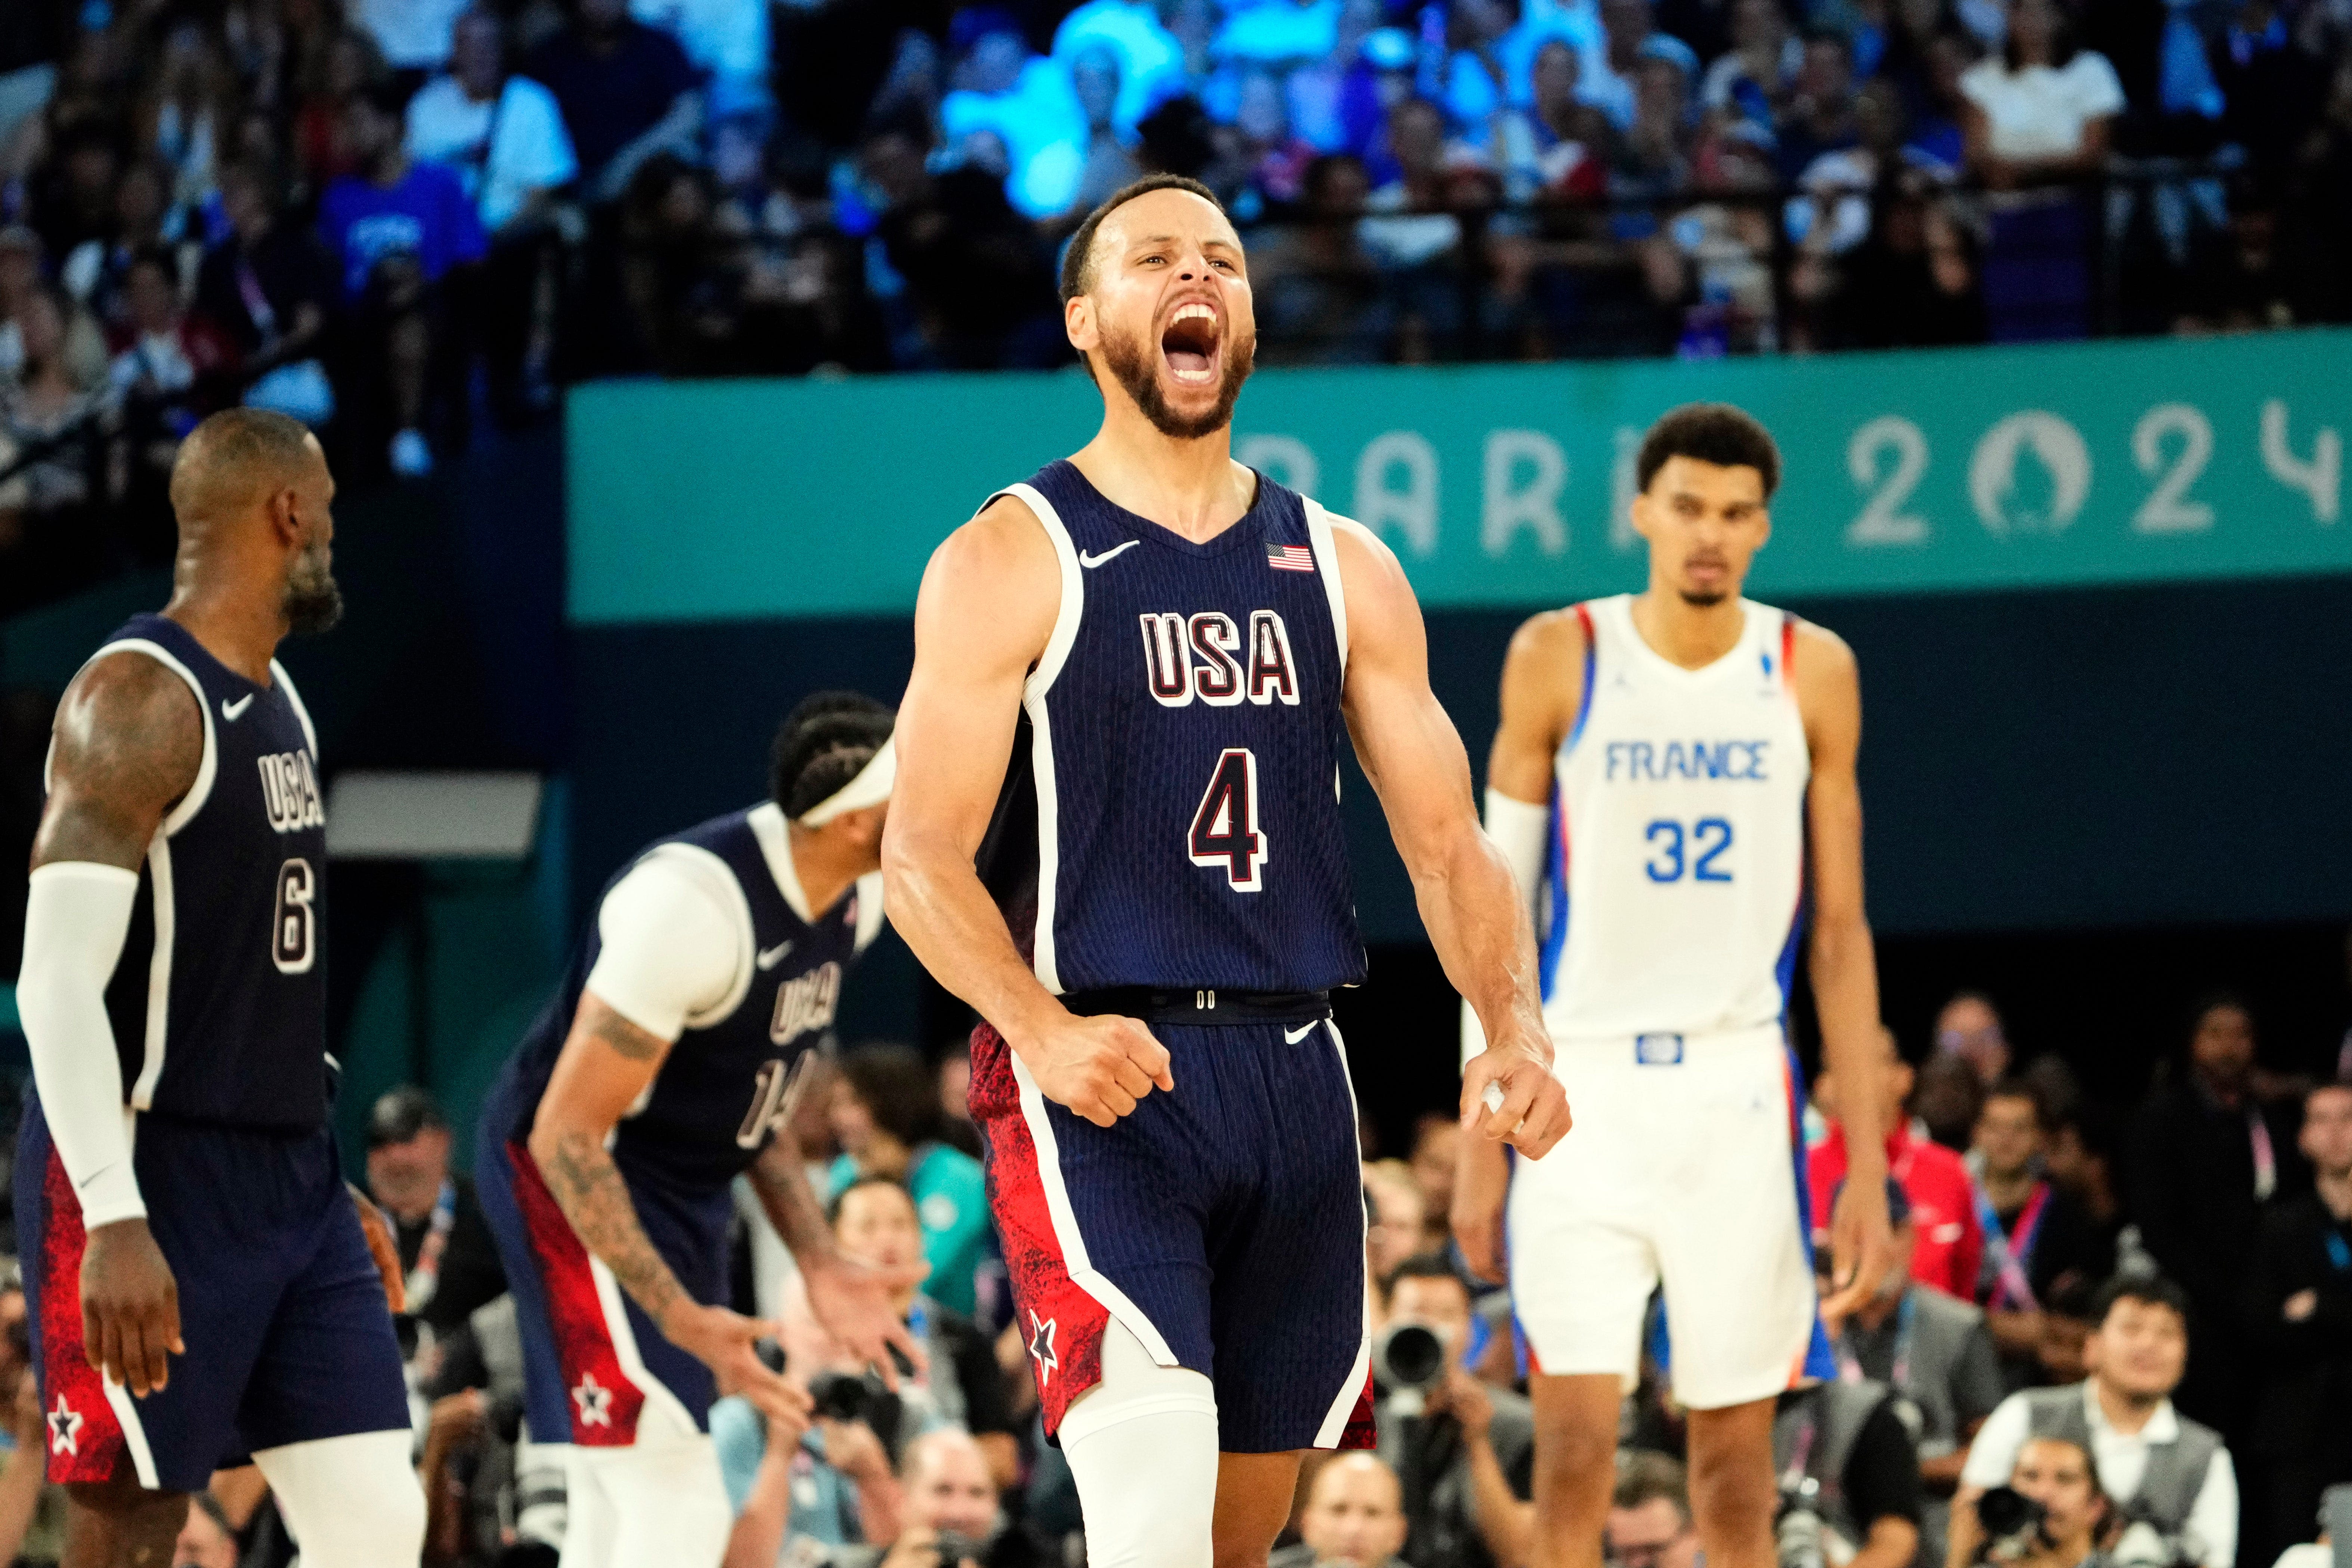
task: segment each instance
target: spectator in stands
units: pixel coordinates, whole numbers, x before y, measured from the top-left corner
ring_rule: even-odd
[[[402,102],[394,89],[379,86],[355,96],[345,110],[344,137],[362,173],[336,179],[320,198],[320,234],[337,272],[358,375],[380,385],[390,414],[389,463],[394,473],[413,478],[430,473],[435,459],[424,433],[429,378],[436,350],[446,353],[448,319],[446,279],[453,270],[480,260],[488,246],[475,209],[456,175],[444,166],[413,162],[402,143]]]
[[[2011,1079],[1994,1085],[1985,1095],[1969,1162],[1986,1246],[1974,1298],[1983,1305],[2012,1389],[2041,1379],[2043,1344],[2050,1332],[2042,1303],[2104,1281],[2114,1268],[2113,1249],[2073,1194],[2048,1178],[2043,1166],[2048,1133],[2041,1099],[2024,1080]]]
[[[1988,1088],[2008,1077],[2013,1058],[2000,1014],[1988,996],[1979,991],[1965,990],[1955,994],[1938,1013],[1935,1026],[1936,1054],[1957,1058],[1969,1065],[1982,1086]]]
[[[1806,58],[1805,45],[1790,29],[1786,13],[1776,0],[1735,0],[1731,14],[1732,47],[1708,66],[1701,89],[1702,105],[1708,112],[1734,116],[1768,131],[1779,123],[1801,81]]]
[[[724,1568],[779,1568],[779,1564],[824,1560],[873,1541],[896,1537],[906,1500],[882,1440],[864,1420],[818,1413],[804,1425],[779,1417],[763,1417],[740,1395],[719,1399],[710,1411],[709,1430],[736,1516]],[[787,1364],[800,1364],[788,1347]]]
[[[1363,1179],[1368,1210],[1367,1248],[1370,1279],[1383,1279],[1421,1252],[1426,1242],[1424,1197],[1408,1165],[1397,1159],[1370,1162],[1364,1166]]]
[[[889,127],[869,139],[861,154],[861,168],[888,201],[877,228],[889,265],[905,282],[918,332],[901,365],[971,369],[1048,366],[1066,362],[1069,353],[1055,300],[1050,256],[1039,243],[1036,230],[1007,202],[1003,181],[971,166],[928,171],[922,143],[908,128]]]
[[[2077,49],[2055,0],[2009,0],[2007,39],[2001,51],[1969,68],[1960,84],[1968,101],[1964,126],[1968,168],[1993,192],[1984,286],[1990,335],[1996,342],[2080,338],[2089,331],[2091,210],[2069,184],[2099,174],[2108,155],[2110,124],[2126,101],[2113,66],[2096,50]]]
[[[829,1190],[836,1197],[860,1178],[882,1176],[902,1183],[912,1195],[922,1231],[921,1253],[932,1269],[925,1287],[931,1298],[968,1317],[975,1309],[974,1277],[992,1237],[979,1163],[940,1140],[937,1081],[919,1053],[902,1045],[868,1045],[845,1054],[832,1101],[832,1125],[844,1151],[830,1171]]]
[[[507,69],[503,26],[496,13],[477,6],[457,19],[449,71],[430,80],[407,105],[405,140],[411,156],[453,168],[474,203],[488,245],[473,302],[476,334],[482,344],[494,405],[512,416],[546,401],[544,384],[553,313],[555,206],[560,192],[577,176],[580,168],[558,103],[544,85]]]
[[[2090,1447],[2065,1436],[2037,1436],[2027,1441],[2020,1450],[2007,1483],[2042,1510],[2029,1540],[2014,1556],[2003,1559],[2017,1568],[2094,1568],[2105,1561],[2099,1554],[2113,1539],[2116,1505],[2104,1492]]]
[[[1162,22],[1153,0],[1087,0],[1064,16],[1054,34],[1052,54],[1076,75],[1079,58],[1093,47],[1108,48],[1116,63],[1118,88],[1114,121],[1119,131],[1129,133],[1160,99],[1181,89],[1184,81],[1183,47]]]
[[[1444,1256],[1424,1253],[1401,1266],[1384,1283],[1383,1328],[1412,1322],[1432,1330],[1446,1352],[1444,1379],[1422,1395],[1391,1389],[1374,1406],[1379,1454],[1399,1475],[1411,1478],[1402,1504],[1409,1527],[1402,1555],[1411,1563],[1441,1563],[1462,1568],[1512,1568],[1523,1562],[1532,1527],[1533,1416],[1524,1396],[1480,1383],[1468,1370],[1484,1356],[1486,1324],[1473,1313],[1469,1288]]]
[[[1103,200],[1142,173],[1118,122],[1118,110],[1120,100],[1119,56],[1109,43],[1098,40],[1082,45],[1067,61],[1070,81],[1086,122],[1085,155],[1075,196],[1068,210],[1079,219]]]
[[[1782,1395],[1773,1426],[1774,1472],[1815,1481],[1826,1555],[1851,1568],[1912,1568],[1919,1550],[1923,1497],[1916,1448],[1901,1413],[1900,1397],[1884,1383],[1840,1378]]]
[[[136,131],[143,160],[156,160],[167,173],[166,204],[174,210],[200,209],[213,195],[217,170],[228,155],[236,116],[237,85],[234,71],[210,29],[194,21],[182,21],[164,36],[161,57],[153,69],[153,85],[136,112]]]
[[[1243,142],[1240,154],[1247,172],[1247,190],[1255,194],[1243,199],[1286,209],[1301,198],[1304,173],[1317,151],[1291,130],[1286,100],[1279,78],[1265,70],[1251,70],[1242,78],[1234,126]]]
[[[1794,90],[1776,128],[1780,172],[1785,179],[1795,181],[1822,155],[1855,145],[1859,132],[1854,112],[1855,92],[1852,45],[1843,34],[1819,28],[1804,38],[1802,63]]]
[[[1586,100],[1602,109],[1612,124],[1622,131],[1632,125],[1636,106],[1635,80],[1643,46],[1656,35],[1652,0],[1601,0],[1599,11],[1607,44],[1599,62],[1587,58],[1580,90]]]
[[[2259,1517],[2270,1540],[2282,1544],[2305,1539],[2325,1489],[2352,1480],[2352,1082],[2321,1084],[2305,1097],[2299,1146],[2315,1169],[2315,1191],[2277,1202],[2267,1210],[2254,1261],[2247,1317],[2256,1342],[2263,1387],[2254,1432],[2256,1448],[2269,1466],[2269,1496]]]
[[[503,1269],[480,1210],[470,1178],[451,1168],[452,1135],[436,1102],[423,1089],[406,1086],[385,1092],[372,1108],[367,1131],[366,1175],[369,1192],[393,1222],[406,1284],[405,1312],[444,1337],[507,1289]]]
[[[1872,192],[1868,236],[1843,258],[1837,303],[1840,341],[1855,347],[1931,346],[1980,342],[1985,333],[1974,236],[1937,176],[1908,167],[1881,184]],[[1967,1118],[1979,1098],[1974,1071],[1956,1058],[1932,1057],[1920,1069],[1913,1109],[1937,1142],[1967,1142]]]
[[[116,186],[123,163],[114,127],[100,120],[81,120],[63,125],[55,136],[50,156],[29,182],[27,220],[39,235],[50,257],[68,257],[87,241],[110,241],[116,228]]]
[[[468,0],[357,0],[351,9],[352,20],[372,37],[389,68],[404,76],[404,89],[412,92],[431,73],[442,68],[451,58],[455,20],[466,10]]]
[[[994,6],[972,6],[958,12],[950,26],[950,41],[957,53],[956,87],[940,104],[940,123],[949,142],[956,145],[973,131],[992,130],[1003,142],[1011,162],[1004,192],[1014,208],[1031,219],[1057,216],[1071,207],[1084,165],[1087,140],[1087,119],[1061,61],[1033,54],[1014,16]]]
[[[1458,1118],[1447,1112],[1436,1112],[1418,1118],[1409,1159],[1412,1174],[1424,1194],[1424,1232],[1430,1238],[1429,1250],[1444,1252],[1451,1247],[1451,1210],[1461,1140]]]
[[[281,218],[268,173],[257,165],[236,163],[223,172],[219,188],[228,231],[205,255],[198,269],[194,309],[236,346],[247,384],[244,401],[320,426],[334,414],[333,394],[320,356],[335,279],[313,232]]]
[[[58,1543],[52,1535],[46,1552],[27,1549],[44,1500],[56,1500],[46,1480],[46,1463],[51,1448],[50,1434],[29,1356],[26,1302],[12,1261],[6,1268],[11,1282],[0,1288],[0,1407],[7,1412],[0,1441],[7,1455],[0,1466],[0,1556],[11,1562],[55,1561]]]
[[[388,79],[389,70],[372,38],[356,28],[341,28],[331,35],[303,69],[303,100],[294,124],[294,142],[302,182],[310,190],[321,190],[336,179],[356,172],[360,162],[344,142],[341,126],[349,105],[358,94]]]
[[[167,173],[152,161],[139,161],[124,168],[114,193],[114,223],[109,235],[86,240],[65,257],[58,276],[68,292],[112,332],[124,326],[124,282],[132,257],[143,251],[163,250],[172,255],[175,285],[180,276],[177,241],[166,234],[172,216]]]
[[[223,1507],[209,1490],[191,1494],[186,1521],[175,1542],[173,1561],[173,1568],[236,1568],[240,1561],[239,1542]]]
[[[1321,155],[1305,170],[1297,218],[1252,245],[1250,258],[1252,285],[1262,339],[1261,363],[1377,363],[1387,351],[1389,332],[1378,265],[1363,245],[1359,226],[1369,196],[1369,180],[1360,160],[1346,153]],[[1447,1222],[1441,1212],[1432,1222],[1440,1232]],[[1445,1178],[1450,1191],[1450,1162]]]
[[[1914,1083],[1913,1068],[1899,1056],[1892,1032],[1880,1030],[1885,1066],[1880,1078],[1888,1170],[1906,1193],[1918,1237],[1912,1265],[1913,1278],[1962,1300],[1972,1300],[1981,1258],[1982,1241],[1968,1173],[1958,1154],[1914,1136],[1902,1109]],[[1847,1163],[1844,1131],[1837,1119],[1839,1085],[1834,1072],[1823,1071],[1818,1080],[1815,1098],[1832,1121],[1828,1136],[1807,1155],[1811,1208],[1817,1247],[1826,1237],[1832,1194],[1845,1176]]]
[[[835,1555],[835,1568],[1045,1568],[1050,1553],[1028,1531],[1006,1518],[1000,1506],[1000,1487],[970,1436],[950,1426],[926,1434],[910,1442],[900,1465],[900,1482],[905,1500],[901,1526],[893,1539]]]
[[[1987,1489],[2011,1481],[2021,1451],[2032,1437],[2063,1437],[2091,1454],[2106,1495],[2135,1522],[2133,1532],[2144,1538],[2137,1555],[2117,1552],[2126,1561],[2231,1568],[2235,1561],[2239,1500],[2234,1468],[2219,1434],[2177,1413],[2171,1402],[2189,1353],[2189,1300],[2178,1286],[2165,1280],[2124,1276],[2106,1288],[2095,1315],[2098,1325],[2089,1347],[2090,1375],[2084,1384],[2012,1394],[1990,1417],[1970,1447],[1953,1511],[1948,1568],[1963,1568],[1974,1561],[1983,1538],[1975,1503]]]
[[[1507,136],[1502,156],[1507,188],[1515,199],[1537,198],[1549,201],[1592,202],[1603,197],[1607,192],[1606,151],[1614,135],[1604,113],[1580,97],[1581,57],[1567,40],[1547,39],[1534,57],[1531,74],[1532,103]]]
[[[1688,51],[1665,47],[1675,41],[1660,34],[1646,42],[1632,73],[1635,87],[1633,117],[1617,142],[1608,181],[1611,196],[1624,203],[1666,203],[1687,194],[1692,176],[1693,127],[1690,113],[1690,81],[1683,61]],[[1654,206],[1629,238],[1647,234],[1652,223],[1672,215],[1662,208]]]
[[[2236,1440],[2244,1430],[2253,1392],[2245,1357],[2251,1325],[2245,1317],[2245,1286],[2262,1229],[2261,1207],[2276,1195],[2298,1192],[2304,1184],[2287,1112],[2257,1100],[2253,1089],[2257,1047],[2252,1015],[2240,998],[2217,993],[2194,1008],[2186,1060],[2168,1063],[2168,1076],[2155,1087],[2135,1118],[2129,1160],[2129,1212],[2156,1263],[2188,1293],[2200,1331],[2181,1396],[2182,1405]]]
[[[1359,1452],[1338,1455],[1322,1464],[1313,1474],[1298,1524],[1300,1540],[1271,1554],[1267,1568],[1403,1568],[1399,1554],[1408,1536],[1401,1485],[1395,1471],[1377,1456]]]
[[[106,500],[106,459],[110,437],[100,396],[76,382],[69,360],[68,323],[74,313],[64,292],[44,284],[16,311],[23,363],[17,376],[0,384],[0,436],[22,468],[0,487],[0,515],[11,515],[21,542],[15,550],[15,570],[0,575],[0,603],[14,608],[85,583],[99,571],[107,552],[95,506]]]
[[[1843,1378],[1885,1384],[1897,1395],[1897,1413],[1915,1442],[1922,1499],[1918,1548],[1920,1563],[1942,1563],[1949,1525],[1949,1500],[1959,1481],[1969,1443],[2007,1392],[1982,1311],[1936,1289],[1920,1285],[1904,1269],[1895,1269],[1873,1298],[1843,1321],[1824,1316]],[[1906,1259],[1916,1247],[1917,1231],[1900,1184],[1889,1179],[1888,1200],[1895,1259]],[[1834,1264],[1825,1251],[1817,1257],[1817,1267]]]
[[[117,351],[110,370],[110,386],[121,397],[126,465],[123,474],[124,531],[136,557],[153,565],[171,561],[176,544],[168,496],[169,478],[181,439],[205,415],[236,401],[236,349],[223,333],[182,309],[175,261],[167,250],[149,248],[135,254],[123,276],[124,319],[115,336]]]
[[[897,1308],[925,1349],[930,1363],[923,1382],[901,1394],[908,1404],[922,1403],[921,1425],[946,1421],[972,1433],[1000,1486],[1011,1486],[1019,1476],[1019,1453],[1003,1380],[989,1342],[970,1320],[911,1286],[901,1293]],[[878,1268],[900,1268],[921,1258],[924,1240],[913,1200],[905,1187],[890,1176],[858,1176],[835,1196],[831,1205],[835,1237],[844,1255]]]
[[[1686,1475],[1683,1464],[1666,1454],[1626,1447],[1616,1457],[1616,1479],[1605,1523],[1604,1544],[1607,1561],[1620,1568],[1695,1568],[1699,1560],[1699,1542],[1690,1510]]]
[[[767,0],[630,0],[630,11],[636,20],[666,32],[678,42],[692,68],[705,79],[705,116],[712,123],[731,116],[769,117],[772,97],[769,82],[772,49]]]
[[[697,74],[677,42],[668,34],[630,18],[627,0],[574,0],[573,24],[530,53],[522,73],[547,87],[560,106],[589,200],[604,205],[619,200],[644,163],[663,151],[691,158],[702,124],[704,108]]]

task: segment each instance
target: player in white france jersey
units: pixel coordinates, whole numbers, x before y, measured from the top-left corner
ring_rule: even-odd
[[[1768,1568],[1774,1557],[1771,1426],[1779,1394],[1835,1370],[1819,1324],[1796,1118],[1801,1092],[1783,1025],[1799,945],[1811,916],[1810,971],[1830,1063],[1864,1088],[1839,1095],[1855,1162],[1833,1230],[1840,1295],[1864,1300],[1889,1261],[1881,1129],[1860,1124],[1874,1112],[1878,993],[1863,898],[1860,805],[1854,773],[1861,710],[1854,658],[1840,638],[1740,594],[1752,556],[1767,541],[1780,456],[1761,425],[1727,405],[1689,405],[1661,418],[1640,450],[1633,521],[1650,547],[1648,590],[1537,616],[1515,636],[1502,677],[1502,720],[1490,762],[1487,825],[1535,903],[1546,1021],[1577,1123],[1547,1160],[1507,1167],[1498,1149],[1465,1147],[1454,1205],[1456,1235],[1472,1267],[1496,1278],[1507,1248],[1515,1307],[1528,1342],[1536,1418],[1537,1568],[1599,1568],[1622,1393],[1635,1381],[1648,1300],[1663,1283],[1675,1394],[1688,1408],[1693,1510],[1709,1568]]]

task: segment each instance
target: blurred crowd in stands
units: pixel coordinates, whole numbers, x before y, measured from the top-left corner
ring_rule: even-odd
[[[1889,1041],[1890,1200],[1900,1266],[1874,1298],[1825,1326],[1840,1375],[1786,1395],[1776,1429],[1785,1568],[2328,1568],[2322,1497],[2352,1543],[2352,1077],[2297,1078],[2258,1067],[2252,1013],[2227,995],[2201,1003],[2142,1103],[2126,1112],[2085,1094],[2057,1058],[2016,1062],[1991,1001],[1966,993],[1946,1006],[1916,1068]],[[891,1392],[816,1326],[788,1256],[748,1192],[740,1205],[732,1304],[776,1324],[772,1352],[814,1397],[805,1426],[764,1419],[740,1397],[721,1400],[709,1422],[737,1517],[727,1568],[1083,1568],[1082,1522],[1068,1470],[1039,1428],[1030,1340],[1014,1319],[985,1202],[979,1131],[966,1115],[967,1058],[871,1044],[829,1058],[793,1130],[843,1249],[881,1266],[929,1265],[899,1307],[929,1357],[928,1371]],[[1377,1448],[1309,1461],[1275,1568],[1529,1568],[1535,1558],[1533,1415],[1507,1293],[1465,1273],[1448,1234],[1458,1122],[1442,1109],[1420,1120],[1409,1149],[1385,1153],[1367,1131],[1364,1177]],[[427,1094],[403,1087],[379,1100],[368,1122],[365,1184],[395,1226],[408,1287],[402,1332],[431,1515],[428,1564],[552,1568],[565,1532],[563,1467],[525,1427],[514,1311],[453,1130]],[[1611,1568],[1696,1568],[1664,1308],[1639,1386],[1627,1393],[1606,1546]],[[0,1561],[54,1562],[56,1508],[37,1468],[51,1435],[28,1384],[22,1291],[0,1289],[0,1394],[15,1394],[0,1458]],[[190,1516],[177,1563],[212,1568],[284,1568],[290,1549],[257,1471],[224,1470]],[[1828,1075],[1806,1111],[1806,1188],[1817,1221],[1843,1177],[1838,1080]],[[2016,1524],[2017,1496],[2038,1510],[2039,1532]],[[1825,1281],[1838,1262],[1815,1232]]]
[[[169,549],[162,496],[175,437],[209,408],[239,399],[291,412],[331,434],[345,480],[431,472],[484,421],[530,422],[568,381],[611,374],[733,374],[1067,363],[1054,294],[1055,252],[1088,205],[1142,171],[1195,174],[1221,192],[1251,241],[1265,363],[1722,353],[2256,328],[2352,316],[2344,230],[2352,209],[2352,0],[14,0],[0,10],[0,609]]]

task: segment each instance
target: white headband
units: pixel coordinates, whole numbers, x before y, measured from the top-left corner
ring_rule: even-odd
[[[895,739],[886,740],[882,746],[845,786],[796,818],[803,826],[818,827],[846,813],[879,805],[888,800],[896,781]]]

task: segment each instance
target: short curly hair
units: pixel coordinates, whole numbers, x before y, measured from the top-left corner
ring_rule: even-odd
[[[1639,450],[1636,467],[1637,489],[1645,492],[1660,469],[1674,457],[1684,457],[1722,467],[1751,466],[1759,472],[1768,501],[1777,490],[1782,465],[1777,445],[1760,422],[1740,408],[1723,403],[1694,403],[1678,406],[1659,418],[1648,431]]]

